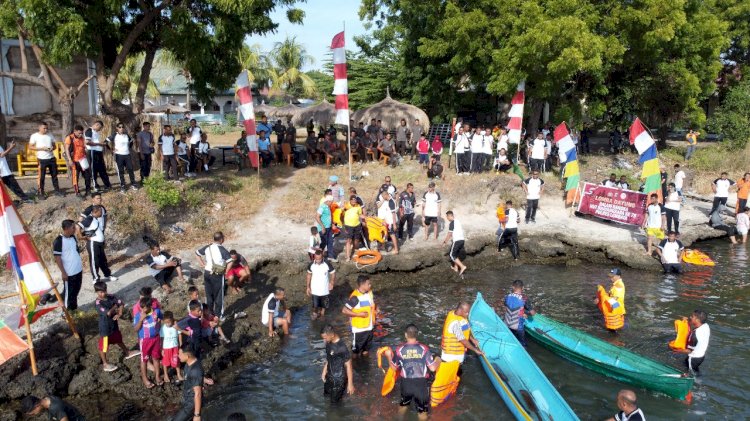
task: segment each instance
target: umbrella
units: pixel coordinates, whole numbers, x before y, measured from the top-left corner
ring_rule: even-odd
[[[424,111],[415,106],[397,101],[392,99],[388,92],[385,99],[369,107],[359,110],[352,115],[355,125],[362,121],[366,126],[371,119],[382,120],[382,126],[387,130],[395,129],[399,125],[402,118],[406,119],[408,127],[414,123],[414,119],[419,119],[425,133],[429,132],[429,117]]]
[[[326,100],[323,101],[313,106],[301,109],[292,120],[292,122],[295,126],[300,127],[305,126],[309,120],[313,120],[321,125],[326,127],[334,121],[336,116],[336,110],[334,105]]]

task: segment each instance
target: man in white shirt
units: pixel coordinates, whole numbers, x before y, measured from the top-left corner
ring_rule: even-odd
[[[101,222],[103,210],[102,206],[98,205],[93,205],[90,214],[82,219],[78,224],[79,235],[87,241],[87,249],[90,260],[89,264],[93,283],[100,281],[99,270],[110,281],[115,281],[119,278],[112,276],[105,252],[104,242],[105,244],[104,227]]]
[[[132,144],[132,138],[125,132],[125,128],[122,123],[118,123],[116,127],[116,133],[112,134],[108,139],[112,152],[114,155],[121,193],[124,193],[126,189],[125,184],[124,171],[127,169],[132,191],[137,189],[134,173],[132,161],[130,153]]]
[[[505,128],[501,128],[500,135],[497,144],[497,151],[503,150],[508,151],[508,139],[507,132]]]
[[[527,196],[527,206],[525,216],[525,222],[527,225],[530,221],[536,223],[535,219],[540,199],[544,189],[544,181],[539,178],[539,170],[533,170],[530,178],[525,179],[522,183],[522,187]]]
[[[602,184],[603,186],[613,188],[617,188],[617,182],[616,175],[615,173],[611,173],[609,177],[609,179],[603,181]]]
[[[57,163],[54,155],[55,143],[54,139],[48,132],[48,124],[43,122],[38,125],[38,132],[31,135],[29,140],[30,150],[35,151],[38,164],[38,178],[37,182],[38,196],[42,199],[46,198],[45,191],[45,181],[47,170],[49,170],[50,176],[56,195],[60,196],[64,195],[59,187],[57,176]]]
[[[494,138],[489,130],[486,130],[483,136],[482,148],[484,153],[483,160],[482,171],[489,171],[493,161]]]
[[[463,275],[467,268],[462,261],[466,259],[466,252],[464,248],[464,243],[465,237],[462,225],[454,216],[452,211],[446,211],[446,217],[449,222],[448,233],[443,242],[444,246],[449,241],[451,241],[451,245],[449,251],[449,257],[451,260],[452,264],[451,268],[463,279]]]
[[[501,228],[502,232],[499,237],[498,242],[498,251],[499,253],[506,244],[510,243],[510,250],[514,260],[518,260],[520,254],[518,244],[518,225],[520,222],[520,216],[517,211],[513,208],[513,204],[512,200],[507,200],[505,204],[504,218],[500,221],[502,225]]]
[[[673,272],[678,274],[682,273],[681,256],[684,249],[683,245],[676,237],[676,232],[670,230],[667,238],[661,241],[657,247],[657,253],[661,258],[664,274]]]
[[[213,234],[213,243],[202,247],[196,250],[196,255],[199,261],[200,266],[204,268],[204,286],[208,308],[223,321],[224,317],[224,284],[227,265],[231,260],[230,252],[223,246],[224,236],[222,232],[219,231]]]
[[[684,363],[689,370],[695,374],[699,374],[699,366],[703,363],[710,339],[711,332],[707,320],[707,315],[704,311],[697,309],[689,316],[688,321],[692,328],[688,337],[686,349],[676,351],[687,355]]]
[[[53,242],[53,254],[55,262],[61,273],[61,278],[63,282],[63,290],[62,295],[65,307],[72,312],[76,312],[78,307],[78,303],[77,299],[82,285],[82,261],[76,235],[76,225],[74,221],[66,219],[62,223],[62,229],[63,233],[56,238]],[[54,302],[56,299],[55,295],[47,293],[41,297],[40,303]]]
[[[714,194],[713,204],[709,215],[722,206],[726,206],[726,205],[730,190],[736,184],[734,180],[728,179],[728,172],[722,172],[720,177],[713,181],[712,185],[712,189]]]
[[[484,156],[483,149],[483,144],[484,130],[480,128],[480,129],[475,132],[471,139],[470,147],[471,155],[471,159],[469,172],[474,173],[480,173],[482,170],[482,165]]]
[[[436,241],[438,237],[438,222],[441,211],[441,196],[435,189],[435,182],[430,182],[428,186],[428,191],[423,194],[422,219],[425,232],[425,241],[429,239],[429,231],[432,226]]]
[[[0,145],[0,177],[5,185],[12,191],[25,203],[34,203],[25,193],[17,182],[8,165],[6,156],[16,147],[15,141],[10,141],[8,144],[8,149],[6,150]]]
[[[682,191],[686,177],[686,173],[680,168],[680,164],[675,164],[674,169],[675,173],[674,178],[675,189],[681,198],[684,204],[684,197]]]
[[[646,215],[642,226],[646,233],[647,237],[647,246],[646,255],[651,256],[653,252],[652,246],[656,239],[661,240],[665,239],[664,231],[666,224],[666,212],[663,206],[658,203],[658,195],[654,193],[650,197],[650,203],[646,210]]]
[[[469,126],[465,125],[464,127],[459,128],[455,140],[454,151],[456,155],[456,169],[458,174],[460,174],[468,172],[470,165],[465,161],[470,160],[470,154],[466,153],[470,146]]]
[[[542,133],[540,132],[535,139],[532,140],[529,146],[529,162],[531,171],[542,171],[544,168],[544,162],[547,158],[546,143]]]
[[[176,143],[176,139],[172,132],[172,127],[166,124],[163,128],[163,134],[159,136],[157,143],[157,156],[161,156],[163,171],[167,179],[177,179],[177,163],[175,147]]]
[[[313,261],[309,263],[306,279],[306,293],[312,300],[312,321],[324,317],[326,310],[330,305],[329,295],[335,284],[335,269],[330,262],[325,259],[322,250],[318,249],[314,252]]]
[[[103,121],[96,121],[91,127],[84,132],[84,136],[86,143],[86,149],[89,156],[89,160],[91,167],[91,175],[94,187],[94,192],[100,191],[97,182],[97,177],[101,178],[102,183],[106,189],[111,188],[111,184],[107,175],[103,152],[105,144],[102,137],[101,132],[103,125]]]
[[[388,191],[382,191],[376,204],[377,208],[377,217],[382,220],[383,220],[386,226],[393,245],[393,254],[398,254],[398,240],[396,235],[397,225],[396,227],[397,217],[396,213],[398,208],[396,202]]]

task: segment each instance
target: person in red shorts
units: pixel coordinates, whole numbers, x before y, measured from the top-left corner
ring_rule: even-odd
[[[227,268],[226,275],[225,274],[227,285],[232,288],[233,293],[236,294],[240,292],[242,287],[249,281],[250,275],[250,271],[249,266],[245,258],[239,254],[236,250],[230,250],[230,256],[231,260]]]
[[[162,358],[163,376],[164,382],[169,383],[171,382],[169,375],[169,367],[175,368],[177,379],[176,384],[180,384],[183,380],[183,378],[179,362],[179,349],[182,345],[182,338],[180,331],[175,322],[174,316],[171,311],[165,311],[163,315],[163,319],[160,330],[160,335],[162,342]]]
[[[154,387],[154,383],[149,380],[147,372],[147,366],[151,365],[155,376],[156,385],[162,386],[160,362],[161,358],[160,322],[162,317],[161,309],[152,309],[151,301],[151,297],[145,297],[140,299],[140,312],[134,315],[133,323],[138,333],[141,356],[140,370],[143,383],[146,388],[150,389]]]
[[[109,364],[106,356],[111,345],[118,345],[121,349],[127,360],[140,354],[140,351],[129,351],[123,342],[122,335],[119,329],[118,320],[122,315],[124,306],[122,301],[113,295],[107,294],[107,284],[101,281],[97,281],[94,286],[97,297],[95,301],[95,305],[99,318],[98,324],[100,337],[98,343],[99,354],[102,361],[104,372],[111,372],[117,370],[118,366]]]

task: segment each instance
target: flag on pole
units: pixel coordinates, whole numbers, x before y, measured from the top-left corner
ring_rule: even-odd
[[[333,58],[334,88],[332,94],[335,95],[335,103],[336,115],[335,124],[348,125],[349,121],[348,90],[345,44],[345,32],[343,31],[334,36],[330,47],[333,53]]]
[[[647,194],[656,193],[661,201],[662,197],[660,171],[656,145],[655,141],[640,120],[636,118],[630,128],[630,144],[634,145],[639,155],[639,161],[643,166],[641,178],[644,182],[644,187],[643,192]]]
[[[577,155],[576,147],[570,135],[565,122],[563,122],[554,129],[554,140],[558,147],[560,163],[565,163],[564,172],[563,176],[566,180],[565,192],[567,192],[566,201],[567,204],[572,204],[575,198],[579,184],[580,178],[580,170]]]
[[[16,355],[28,349],[28,344],[19,337],[0,319],[0,365],[4,363]]]
[[[525,81],[521,81],[517,87],[517,91],[513,97],[511,103],[511,108],[508,115],[510,119],[508,126],[508,135],[509,143],[514,144],[520,144],[522,129],[522,124],[524,108],[525,94]]]
[[[237,78],[236,83],[236,92],[240,105],[240,111],[242,115],[244,128],[246,132],[246,140],[249,152],[248,157],[253,168],[258,168],[259,162],[259,158],[254,111],[252,95],[247,70],[243,70]]]

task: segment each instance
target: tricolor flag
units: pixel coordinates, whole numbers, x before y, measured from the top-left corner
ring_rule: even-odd
[[[643,166],[641,177],[644,182],[644,187],[643,192],[647,194],[656,193],[662,200],[661,187],[661,179],[656,144],[654,140],[640,120],[636,118],[630,128],[630,144],[635,146],[639,154],[639,161]]]
[[[240,111],[243,117],[243,123],[246,134],[246,140],[249,151],[249,159],[253,168],[258,168],[259,159],[256,128],[253,103],[250,82],[248,76],[247,70],[243,70],[238,77],[236,81],[236,92],[240,105]]]
[[[345,44],[345,32],[343,31],[334,36],[331,45],[333,57],[334,88],[332,94],[335,95],[335,103],[336,115],[335,124],[348,125],[349,121],[348,90]]]
[[[560,163],[565,163],[563,176],[566,180],[565,192],[567,192],[566,203],[571,204],[574,202],[578,189],[580,178],[580,171],[577,156],[576,146],[571,138],[565,122],[563,122],[554,129],[554,140],[558,147]]]
[[[513,97],[511,103],[511,108],[508,115],[510,119],[508,126],[508,135],[509,143],[514,144],[520,144],[522,131],[522,123],[524,110],[525,92],[525,81],[521,81],[517,87],[517,91]]]
[[[28,345],[20,338],[0,319],[0,365],[4,363],[16,355],[28,349]]]

